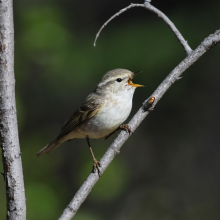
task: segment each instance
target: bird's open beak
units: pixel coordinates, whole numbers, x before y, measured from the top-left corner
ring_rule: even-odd
[[[130,86],[137,87],[145,87],[143,85],[135,84],[132,82],[132,78],[138,73],[142,71],[136,71],[138,72],[134,72],[130,78],[129,77],[128,83]]]

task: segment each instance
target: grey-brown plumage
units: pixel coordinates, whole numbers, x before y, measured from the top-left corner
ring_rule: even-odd
[[[100,97],[97,99],[95,94],[87,97],[86,101],[84,103],[80,108],[76,110],[66,123],[62,126],[61,132],[56,139],[51,142],[38,152],[37,155],[38,156],[49,153],[50,152],[56,148],[65,141],[67,140],[71,140],[71,138],[69,139],[67,138],[70,133],[84,122],[94,116],[96,113],[101,107],[104,102],[104,100]]]
[[[128,70],[122,69],[116,69],[108,72],[104,75],[94,91],[87,97],[85,101],[80,108],[76,110],[66,123],[65,123],[56,139],[51,142],[38,152],[37,156],[39,156],[50,152],[59,146],[59,145],[68,140],[72,140],[76,138],[86,138],[89,144],[89,138],[103,138],[107,136],[115,130],[126,120],[130,113],[132,106],[132,100],[135,89],[142,86],[137,84],[133,84],[131,80],[135,74]],[[95,163],[97,162],[93,155],[93,159]]]

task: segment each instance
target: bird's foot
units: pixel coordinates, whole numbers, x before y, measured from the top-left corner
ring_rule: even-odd
[[[120,129],[125,131],[131,135],[132,133],[133,135],[133,133],[129,125],[125,124],[121,125],[120,125],[119,129],[120,127]]]
[[[95,173],[97,168],[99,177],[101,176],[101,172],[99,168],[100,166],[101,168],[101,166],[100,162],[95,159],[94,161],[93,170],[94,174]]]

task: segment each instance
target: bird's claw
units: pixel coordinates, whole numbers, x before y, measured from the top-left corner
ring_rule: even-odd
[[[125,124],[124,124],[120,126],[120,129],[125,131],[131,135],[132,133],[133,135],[133,133],[129,125]]]
[[[101,176],[101,172],[99,168],[100,166],[101,168],[101,165],[99,161],[95,160],[94,159],[93,172],[95,173],[97,168],[99,177]]]

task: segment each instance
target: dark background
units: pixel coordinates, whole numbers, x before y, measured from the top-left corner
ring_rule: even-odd
[[[114,14],[131,3],[129,0],[113,1],[37,0],[16,0],[14,4],[15,38],[15,62],[16,94],[19,130],[27,203],[27,220],[42,220],[57,219],[92,169],[92,159],[85,140],[78,140],[63,144],[60,148],[48,155],[38,158],[35,154],[58,134],[62,125],[79,106],[100,80],[103,74],[114,68],[124,68],[134,71],[143,70],[133,81],[146,86],[135,91],[131,118],[139,108],[144,100],[148,98],[170,71],[186,56],[180,44],[164,22],[154,14],[142,8],[133,8],[113,20],[102,32],[97,42],[97,46],[93,47],[95,35],[104,22]],[[220,47],[218,46],[210,50],[183,74],[183,78],[173,85],[151,113],[124,145],[120,153],[109,166],[75,216],[75,220],[132,220],[137,219],[160,220],[188,220],[219,219],[220,211],[220,151],[219,147],[220,137],[219,131],[220,93]],[[194,50],[209,34],[220,28],[220,1],[214,0],[209,1],[171,0],[163,1],[155,0],[151,3],[164,12],[174,23]],[[116,135],[105,142],[101,139],[91,141],[96,158],[100,159]],[[6,213],[4,179],[0,178],[0,219],[5,219]],[[0,161],[0,171],[3,172],[2,161]],[[131,2],[142,3],[142,1]]]

